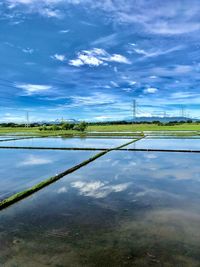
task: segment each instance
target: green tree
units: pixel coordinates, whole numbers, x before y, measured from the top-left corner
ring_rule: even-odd
[[[47,129],[46,125],[43,125],[39,127],[39,130],[42,131],[46,131]]]
[[[75,125],[73,129],[79,131],[84,132],[85,131],[87,127],[87,123],[83,121],[84,122],[80,122],[80,123]]]
[[[55,131],[60,130],[60,127],[57,125],[52,125],[50,129],[50,130]]]
[[[73,123],[64,122],[61,127],[62,127],[62,130],[69,130],[73,129],[74,125]]]

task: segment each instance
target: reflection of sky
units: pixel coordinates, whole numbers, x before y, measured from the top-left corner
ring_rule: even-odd
[[[0,150],[0,200],[4,195],[4,197],[23,190],[26,188],[36,184],[44,179],[54,175],[63,171],[87,159],[92,155],[97,154],[93,152],[83,151],[48,151],[34,150],[30,151],[26,150]]]
[[[79,190],[80,194],[86,196],[88,196],[96,198],[103,198],[107,196],[113,192],[119,192],[123,191],[127,189],[129,185],[129,183],[127,183],[111,185],[108,183],[104,183],[97,180],[97,181],[90,182],[86,182],[78,181],[71,183],[71,186]]]
[[[116,188],[118,187],[122,189],[117,192],[125,192],[123,196],[127,199],[131,195],[134,199],[143,196],[155,197],[163,198],[167,196],[175,199],[181,197],[185,197],[193,191],[196,192],[196,189],[200,187],[200,168],[198,163],[199,159],[198,155],[192,154],[182,154],[178,153],[174,154],[156,153],[112,152],[94,162],[94,163],[79,171],[75,174],[76,181],[73,181],[69,186],[78,190],[79,194],[96,198],[103,197],[105,198],[114,192],[117,193]],[[190,187],[187,188],[189,183]]]
[[[27,139],[11,141],[4,142],[0,142],[0,146],[22,146],[27,147],[25,146],[32,147],[61,147],[65,147],[86,148],[110,148],[119,146],[127,143],[133,140],[134,139],[120,139],[93,138],[43,138],[34,138],[32,139]]]
[[[141,198],[151,198],[153,202],[158,198],[161,202],[163,201],[167,203],[172,201],[173,198],[175,204],[177,199],[185,199],[192,198],[197,195],[200,188],[200,175],[199,158],[197,154],[177,153],[150,153],[113,151],[77,171],[76,172],[65,177],[57,183],[47,188],[46,190],[66,194],[73,194],[74,199],[77,195],[88,197],[94,199],[103,199],[112,198],[118,195],[122,197],[124,201],[130,201],[141,200]]]
[[[143,139],[136,142],[125,147],[131,149],[131,148],[142,149],[177,149],[182,150],[186,149],[191,150],[200,150],[200,139],[184,139],[186,138],[178,139],[153,139],[147,138],[149,139]]]
[[[0,252],[0,258],[5,252],[12,253],[12,259],[16,261],[17,251],[16,246],[20,246],[20,259],[23,263],[29,254],[30,262],[34,254],[44,263],[44,253],[40,248],[44,246],[46,255],[51,260],[56,249],[56,255],[62,251],[70,251],[70,259],[74,262],[77,255],[71,257],[71,251],[82,252],[86,258],[88,253],[102,244],[99,255],[109,247],[113,250],[113,243],[120,254],[122,250],[129,251],[134,247],[138,248],[136,252],[144,251],[145,257],[150,248],[160,252],[157,257],[162,257],[160,251],[164,249],[165,255],[185,255],[186,248],[189,255],[195,258],[199,253],[200,236],[198,233],[200,221],[200,176],[199,155],[190,153],[157,153],[112,151],[102,157],[51,185],[5,210],[0,212],[0,243],[6,244]],[[16,245],[12,239],[22,237],[22,242]],[[61,262],[64,257],[57,257]],[[48,250],[50,244],[54,244]],[[40,155],[42,159],[45,155]]]
[[[12,137],[0,136],[0,141],[3,140],[8,140],[14,138]]]

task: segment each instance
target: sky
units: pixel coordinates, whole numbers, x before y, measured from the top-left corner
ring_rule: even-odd
[[[196,118],[200,117],[200,7],[199,0],[99,0],[1,0],[0,5],[0,121],[10,122],[8,121],[23,122],[28,111],[31,121],[54,120],[64,118],[65,120],[70,119],[92,121],[119,120],[132,118],[132,103],[135,98],[137,105],[137,116],[178,116],[182,114]]]

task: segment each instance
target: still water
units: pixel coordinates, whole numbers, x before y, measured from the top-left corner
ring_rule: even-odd
[[[144,266],[180,266],[185,267],[200,266],[200,174],[199,155],[188,153],[161,153],[113,151],[84,167],[24,200],[0,212],[0,266],[9,267],[13,266],[28,267],[36,266],[77,267]]]
[[[183,138],[177,139],[176,138],[172,139],[163,139],[165,138],[158,139],[160,138],[154,139],[146,138],[138,141],[123,148],[127,148],[131,149],[135,148],[140,149],[165,149],[184,150],[200,150],[200,139]]]
[[[16,137],[4,136],[0,136],[0,141],[1,141],[12,139]]]
[[[78,148],[110,148],[119,146],[127,143],[133,140],[134,139],[123,139],[115,138],[117,139],[99,138],[34,138],[30,139],[16,140],[14,141],[0,142],[0,146],[12,146],[33,147],[54,147],[61,148],[59,147]]]
[[[14,150],[4,149],[0,151],[0,201],[13,194],[21,191],[32,186],[45,179],[55,175],[87,159],[98,152],[78,151],[61,151],[31,150]]]

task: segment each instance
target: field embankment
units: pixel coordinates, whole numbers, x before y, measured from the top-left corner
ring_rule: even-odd
[[[137,131],[140,136],[144,132],[149,131],[153,131],[158,132],[167,131],[171,132],[176,131],[175,135],[183,135],[181,132],[184,131],[191,131],[183,134],[186,135],[196,135],[200,134],[200,123],[187,123],[172,125],[165,125],[153,124],[139,123],[137,124],[120,124],[110,125],[112,124],[104,125],[88,125],[88,126],[85,132],[83,132],[72,130],[51,130],[47,128],[45,131],[40,129],[40,127],[0,127],[0,135],[14,135],[37,136],[69,136],[67,137],[79,136],[83,137],[88,136],[131,136]]]

